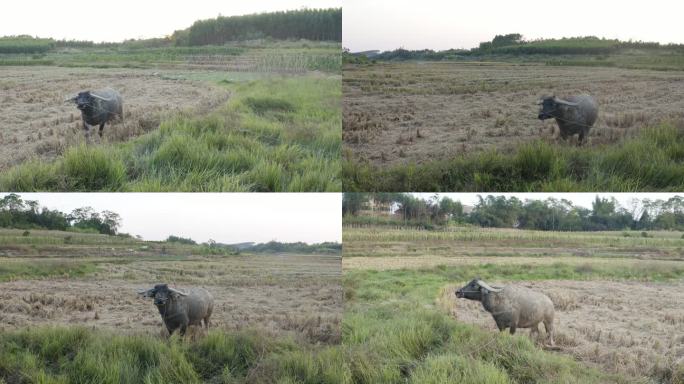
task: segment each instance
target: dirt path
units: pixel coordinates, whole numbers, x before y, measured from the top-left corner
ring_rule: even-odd
[[[383,270],[434,268],[438,266],[448,266],[494,264],[522,265],[549,265],[557,263],[565,263],[580,266],[585,264],[594,266],[605,265],[618,265],[626,268],[647,264],[651,266],[659,265],[664,267],[681,265],[681,261],[659,260],[650,260],[646,261],[635,258],[595,258],[579,256],[528,257],[524,256],[507,257],[493,256],[488,257],[484,256],[390,256],[388,257],[343,257],[343,270],[358,269]]]
[[[556,343],[562,353],[569,354],[582,361],[593,363],[610,372],[619,372],[637,376],[665,377],[675,364],[684,362],[684,294],[684,282],[662,283],[595,281],[544,281],[527,283],[516,283],[547,294],[553,300],[556,310]],[[438,296],[437,303],[460,321],[479,326],[494,332],[498,332],[491,315],[485,311],[480,303],[454,297],[454,292],[460,285],[444,286]],[[522,330],[522,334],[528,334],[528,330]],[[490,281],[491,284],[506,283]]]
[[[50,159],[63,152],[68,147],[84,140],[80,113],[73,104],[67,104],[63,100],[81,91],[110,87],[120,91],[124,102],[125,123],[115,122],[113,126],[106,126],[103,141],[110,142],[127,140],[156,128],[163,117],[182,111],[207,111],[228,100],[228,92],[216,86],[197,81],[179,80],[166,75],[166,71],[134,69],[110,69],[43,67],[3,67],[0,71],[0,117],[0,170],[33,158]],[[92,138],[96,143],[101,142],[95,133]]]

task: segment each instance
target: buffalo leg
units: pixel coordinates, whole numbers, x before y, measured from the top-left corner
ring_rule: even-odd
[[[554,329],[552,320],[544,320],[544,324],[547,335],[547,337],[551,346],[555,345],[553,337]]]
[[[578,146],[582,146],[585,137],[585,133],[583,131],[579,133],[578,142]]]
[[[539,337],[539,324],[536,325],[531,327],[530,330],[530,336],[536,343],[536,341]]]
[[[187,328],[187,326],[181,326],[180,331],[179,331],[181,336],[184,336],[186,332]]]
[[[101,138],[103,134],[103,130],[105,123],[101,123],[99,127],[99,129],[98,133],[100,137]]]
[[[516,326],[515,325],[511,325],[510,329],[510,333],[511,335],[515,334],[516,330]]]
[[[85,121],[83,123],[84,135],[86,139],[86,141],[89,141],[90,133],[90,128]]]

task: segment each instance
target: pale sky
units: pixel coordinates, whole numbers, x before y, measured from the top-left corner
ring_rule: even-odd
[[[341,194],[337,193],[20,193],[22,200],[36,200],[43,206],[69,213],[75,208],[90,206],[97,211],[110,210],[119,214],[122,218],[121,232],[140,235],[146,240],[164,240],[171,234],[184,237],[189,237],[198,242],[204,242],[210,239],[223,243],[256,242],[266,242],[270,241],[319,243],[326,241],[341,242]]]
[[[602,198],[615,197],[621,206],[627,208],[631,207],[630,201],[635,198],[641,200],[645,199],[656,200],[666,200],[677,195],[681,196],[684,194],[678,193],[438,193],[439,197],[446,196],[453,200],[459,200],[463,205],[475,206],[478,201],[478,195],[485,197],[489,195],[510,197],[514,196],[523,201],[528,199],[533,200],[544,200],[550,197],[560,200],[565,199],[573,202],[573,205],[591,209],[592,203],[597,195]],[[413,195],[419,196],[425,200],[435,195],[435,193],[413,193]]]
[[[220,14],[226,16],[299,9],[303,7],[314,8],[338,8],[342,6],[342,0],[263,0],[241,1],[211,0],[174,1],[152,0],[81,1],[69,0],[22,0],[18,1],[3,0],[0,10],[0,36],[9,35],[27,35],[60,39],[68,39],[116,42],[131,38],[144,38],[161,37],[172,34],[174,30],[184,29],[192,25],[195,20],[214,18]]]
[[[591,35],[613,39],[684,43],[684,23],[682,19],[684,4],[681,0],[621,1],[574,0],[563,2],[544,0],[492,0],[486,1],[442,0],[344,0],[343,11],[343,46],[354,52],[377,49],[382,50],[391,50],[402,47],[409,50],[424,49],[443,50],[451,48],[473,48],[483,41],[489,41],[497,34],[520,33],[527,39],[571,37]]]

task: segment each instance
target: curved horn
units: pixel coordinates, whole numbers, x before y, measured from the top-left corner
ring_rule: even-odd
[[[110,101],[113,99],[111,98],[105,98],[101,96],[99,96],[93,93],[90,93],[91,96],[102,100],[105,101]]]
[[[187,294],[183,292],[169,287],[168,290],[172,292],[176,293],[183,296],[187,296]]]
[[[579,104],[580,103],[575,103],[560,99],[555,97],[553,101],[559,104],[571,106],[578,106]]]
[[[477,283],[482,287],[490,291],[491,292],[496,292],[494,293],[501,292],[502,290],[502,288],[494,288],[489,285],[483,281],[481,280],[477,280]]]
[[[76,100],[78,97],[77,95],[66,99],[65,101],[64,99],[64,103],[72,102],[76,102]]]

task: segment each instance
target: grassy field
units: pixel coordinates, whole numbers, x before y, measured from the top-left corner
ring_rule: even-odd
[[[0,87],[8,92],[2,110],[9,118],[0,140],[3,151],[0,166],[4,168],[0,188],[4,190],[35,191],[337,191],[341,190],[340,171],[340,49],[338,44],[303,42],[245,43],[239,46],[187,48],[178,47],[146,50],[68,49],[46,55],[47,63],[6,67],[2,70],[9,74]],[[85,89],[96,89],[109,85],[120,90],[124,99],[124,121],[105,128],[104,139],[93,138],[87,146],[80,125],[80,116],[74,106],[62,103],[66,96]],[[17,60],[16,55],[5,54],[0,60]]]
[[[407,62],[344,66],[343,79],[343,139],[344,143],[343,181],[345,190],[364,191],[480,191],[578,191],[601,190],[626,191],[676,190],[682,188],[684,128],[680,93],[682,79],[681,70],[661,71],[642,68],[590,67],[514,61],[488,62]],[[588,142],[581,147],[576,147],[576,139],[561,141],[555,121],[540,122],[537,118],[538,108],[535,104],[542,95],[565,96],[583,93],[593,94],[599,104],[599,118],[590,133]]]
[[[459,232],[438,232],[365,227],[357,228],[344,227],[344,254],[345,314],[343,324],[343,342],[356,357],[350,365],[355,382],[382,383],[426,382],[503,383],[618,383],[645,382],[680,383],[684,378],[684,367],[681,360],[681,338],[677,330],[684,321],[680,291],[684,285],[684,267],[680,233],[650,233],[652,243],[638,243],[637,233],[562,233],[526,231],[469,229]],[[556,306],[556,347],[549,350],[525,331],[515,336],[498,332],[490,315],[478,303],[455,299],[454,291],[476,276],[498,284],[521,284],[546,293]]]
[[[341,356],[342,287],[339,255],[255,254],[227,255],[207,254],[201,246],[161,242],[147,242],[129,238],[68,232],[0,230],[0,382],[11,383],[23,382],[62,383],[78,382],[97,383],[143,382],[156,383],[181,382],[261,383],[318,382],[337,375],[344,365],[330,363]],[[137,297],[136,291],[163,281],[181,289],[201,285],[214,295],[216,303],[209,332],[191,327],[183,340],[176,334],[169,340],[156,310],[150,301]]]

